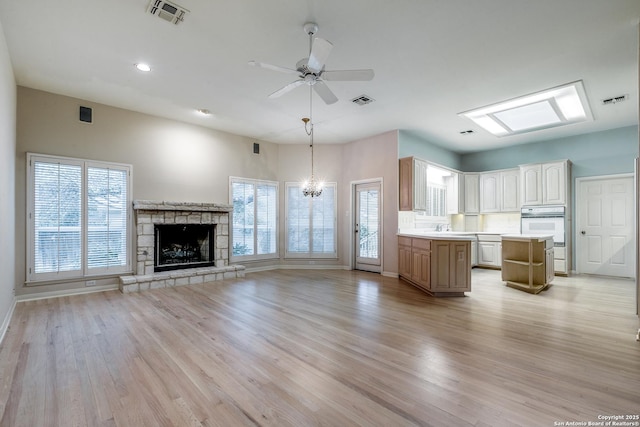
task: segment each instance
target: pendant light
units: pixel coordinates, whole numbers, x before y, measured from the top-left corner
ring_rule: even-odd
[[[304,182],[302,191],[304,196],[319,197],[322,193],[323,187],[323,183],[316,180],[314,173],[314,153],[313,149],[314,139],[314,132],[312,116],[312,86],[309,84],[310,94],[310,113],[309,118],[303,118],[302,120],[305,125],[305,131],[310,138],[311,158],[311,176],[309,180]]]

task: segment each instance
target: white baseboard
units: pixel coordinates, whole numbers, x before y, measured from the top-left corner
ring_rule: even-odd
[[[17,300],[14,296],[11,306],[0,327],[0,345],[2,344],[3,340],[8,329],[14,311],[17,303]]]
[[[249,273],[265,271],[278,270],[320,270],[318,269],[327,270],[350,270],[350,266],[330,265],[278,265],[255,267],[249,267],[245,265],[245,273]]]
[[[44,299],[77,295],[114,290],[118,290],[119,286],[115,284],[108,285],[96,286],[64,290],[60,290],[29,294],[25,294],[17,296],[17,300],[20,302],[25,301],[31,301]]]

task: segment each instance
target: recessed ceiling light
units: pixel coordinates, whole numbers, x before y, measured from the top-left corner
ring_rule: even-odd
[[[484,107],[458,114],[472,120],[477,124],[496,136],[502,136],[522,133],[580,122],[593,120],[582,82],[578,81],[572,83]]]
[[[212,115],[211,111],[207,109],[199,109],[198,108],[197,113],[204,116],[208,116]]]
[[[136,63],[135,66],[139,71],[147,72],[151,71],[151,69],[149,65],[144,63]]]

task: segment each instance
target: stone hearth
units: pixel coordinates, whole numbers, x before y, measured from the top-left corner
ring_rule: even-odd
[[[136,244],[136,275],[120,276],[120,288],[122,292],[129,292],[150,289],[193,284],[238,277],[244,277],[244,266],[236,265],[229,265],[229,214],[233,209],[232,205],[212,203],[193,203],[158,201],[137,200],[132,203],[135,214]],[[154,227],[158,224],[215,224],[215,234],[214,238],[215,266],[198,268],[193,268],[159,272],[154,272],[155,242]]]

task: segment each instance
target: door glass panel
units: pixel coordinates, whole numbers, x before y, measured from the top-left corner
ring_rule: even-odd
[[[379,243],[380,239],[379,230],[380,221],[379,216],[379,191],[374,188],[358,192],[359,202],[359,257],[364,258],[370,258],[377,259],[379,256]]]

